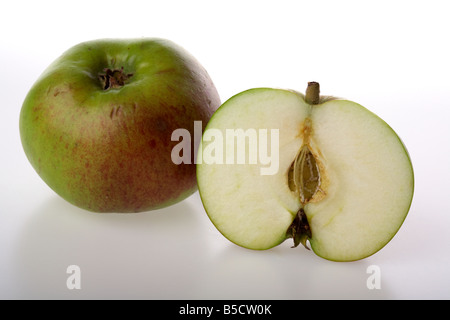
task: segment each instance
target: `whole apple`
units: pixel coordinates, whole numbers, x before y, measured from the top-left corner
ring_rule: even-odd
[[[164,207],[178,202],[197,191],[195,163],[174,164],[171,158],[171,149],[178,143],[171,141],[171,132],[182,127],[192,133],[194,121],[201,121],[205,125],[220,104],[218,92],[208,74],[195,58],[179,46],[168,40],[143,38],[139,39],[103,39],[81,43],[68,50],[46,69],[30,90],[23,104],[20,116],[20,133],[24,150],[31,164],[43,180],[58,194],[72,204],[90,211],[99,212],[140,212]]]

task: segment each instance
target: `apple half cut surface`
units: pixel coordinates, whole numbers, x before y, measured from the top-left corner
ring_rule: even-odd
[[[335,261],[352,261],[366,258],[384,247],[400,228],[409,210],[412,201],[414,186],[413,168],[407,150],[393,129],[377,116],[357,103],[330,97],[319,97],[319,83],[309,82],[305,95],[294,91],[268,88],[250,89],[234,96],[227,101],[216,111],[205,129],[197,161],[197,180],[203,206],[215,227],[230,241],[245,248],[260,250],[268,249],[278,245],[289,238],[293,238],[295,247],[301,243],[308,249],[308,244],[318,256]]]

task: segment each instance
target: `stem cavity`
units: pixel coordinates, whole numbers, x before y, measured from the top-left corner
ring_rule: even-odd
[[[120,70],[116,69],[113,70],[109,68],[107,68],[103,69],[104,73],[100,73],[98,77],[102,86],[103,90],[116,89],[123,87],[128,79],[134,75],[131,73],[124,73],[123,67],[122,66]]]

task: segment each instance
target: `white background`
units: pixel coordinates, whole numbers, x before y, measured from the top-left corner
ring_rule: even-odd
[[[193,299],[450,299],[450,211],[449,198],[450,128],[450,63],[448,7],[446,1],[247,1],[170,1],[23,1],[1,1],[0,43],[0,299],[32,298],[93,299],[100,298]],[[408,148],[415,170],[415,195],[409,215],[394,239],[380,253],[359,262],[339,263],[326,261],[301,248],[291,249],[288,242],[268,251],[251,251],[234,245],[221,236],[208,220],[197,193],[179,204],[158,211],[129,215],[100,215],[78,209],[58,197],[37,175],[27,160],[21,146],[18,125],[19,112],[25,95],[42,71],[65,50],[80,42],[103,37],[159,37],[171,39],[191,52],[209,72],[224,101],[239,92],[253,87],[270,86],[304,90],[308,81],[320,81],[323,94],[340,96],[358,102],[376,113],[394,128]],[[66,268],[74,263],[81,268],[81,290],[68,290]],[[366,285],[370,265],[379,266],[381,273],[381,290],[369,290]]]

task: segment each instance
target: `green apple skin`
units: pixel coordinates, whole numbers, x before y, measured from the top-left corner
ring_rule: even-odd
[[[233,164],[197,163],[198,188],[203,205],[211,221],[221,234],[233,243],[249,249],[264,250],[277,246],[292,237],[288,232],[301,208],[305,213],[311,233],[308,237],[310,247],[319,256],[330,261],[353,261],[363,259],[379,251],[391,240],[400,228],[410,209],[414,191],[414,175],[411,160],[405,146],[393,129],[383,120],[364,107],[354,102],[323,96],[317,104],[311,105],[303,94],[290,90],[267,88],[255,88],[240,93],[230,98],[217,110],[206,127],[199,152],[199,157],[215,140],[205,139],[205,133],[211,129],[223,132],[230,129],[279,129],[279,171],[273,175],[261,175],[259,170],[267,164]],[[320,191],[316,192],[312,198],[304,203],[300,200],[298,192],[289,186],[289,172],[296,157],[304,144],[309,147],[320,166],[321,180]],[[246,150],[250,150],[248,140],[245,146]]]
[[[140,212],[169,206],[182,200],[197,190],[195,164],[174,164],[171,159],[171,149],[179,142],[171,141],[171,133],[178,128],[188,129],[193,137],[193,123],[197,120],[205,124],[220,104],[219,95],[207,72],[192,55],[179,46],[165,39],[144,38],[140,39],[102,39],[85,42],[72,47],[47,68],[32,87],[24,101],[20,115],[20,131],[23,148],[30,162],[41,178],[60,196],[78,207],[95,212]],[[99,80],[106,73],[106,69],[118,70],[129,76],[122,86],[105,88],[105,83]]]

